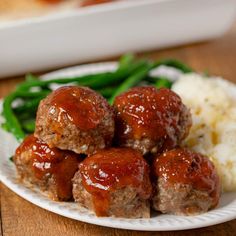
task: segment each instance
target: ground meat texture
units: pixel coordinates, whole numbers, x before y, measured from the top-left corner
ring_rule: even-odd
[[[191,215],[200,214],[206,212],[210,209],[216,207],[219,201],[220,193],[220,187],[219,178],[213,163],[206,157],[198,153],[195,153],[189,150],[178,148],[164,153],[156,158],[155,162],[153,163],[154,185],[155,193],[152,200],[153,208],[164,213],[169,213],[179,215]]]
[[[72,152],[68,151],[63,151],[56,148],[49,148],[47,144],[34,137],[35,136],[31,135],[26,137],[22,144],[16,149],[15,155],[13,159],[17,169],[20,178],[23,182],[32,184],[37,186],[48,195],[51,199],[55,200],[64,201],[72,199],[72,179],[75,173],[78,169],[78,163],[83,160],[76,154]]]
[[[149,176],[149,166],[139,152],[128,148],[110,148],[112,149],[102,150],[94,155],[87,158],[82,162],[80,163],[78,171],[73,179],[73,194],[75,201],[87,208],[94,211],[97,216],[111,216],[131,218],[146,218],[150,217],[150,210],[149,199],[151,195],[152,188]]]
[[[142,152],[142,154],[153,153],[160,153],[166,150],[169,150],[177,146],[187,135],[191,126],[191,115],[189,111],[182,102],[179,96],[169,89],[161,89],[159,90],[154,87],[147,86],[145,87],[135,87],[117,97],[114,102],[116,126],[115,138],[117,145],[134,148]]]
[[[114,135],[114,116],[113,111],[105,99],[94,91],[86,87],[70,86],[66,86],[58,89],[53,92],[47,97],[41,101],[37,112],[36,123],[35,136],[47,143],[51,147],[57,147],[64,150],[70,150],[80,154],[86,154],[90,155],[94,153],[98,150],[110,146]]]

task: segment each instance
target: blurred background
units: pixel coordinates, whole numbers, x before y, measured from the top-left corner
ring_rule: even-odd
[[[236,52],[236,0],[118,0],[114,1],[104,0],[0,0],[0,99],[10,94],[24,79],[24,75],[30,72],[38,75],[61,68],[93,62],[116,60],[122,53],[135,52],[138,57],[147,58],[155,60],[166,58],[178,59],[192,67],[196,71],[207,73],[211,75],[218,75],[228,80],[236,82],[236,68],[235,64]],[[0,230],[5,235],[39,235],[46,231],[48,235],[123,235],[167,235],[158,231],[157,233],[127,231],[97,226],[84,223],[65,218],[37,207],[19,197],[2,184],[1,187],[1,220],[2,226]],[[214,235],[218,236],[231,235],[236,231],[236,221],[234,220],[226,223],[196,230],[175,232],[167,232],[168,235]]]
[[[229,30],[235,20],[236,0],[121,0],[6,0],[0,0],[0,78],[21,75],[30,72],[40,72],[82,63],[116,57],[126,52],[145,52],[170,47],[211,40],[222,36]]]

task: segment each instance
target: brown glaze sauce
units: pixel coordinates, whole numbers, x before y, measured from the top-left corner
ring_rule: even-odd
[[[137,87],[130,90],[117,97],[114,104],[117,112],[117,127],[118,135],[122,140],[122,138],[126,139],[130,138],[141,139],[141,137],[147,137],[154,140],[158,140],[165,136],[172,137],[170,136],[175,136],[175,132],[178,128],[179,114],[182,109],[182,103],[180,97],[170,90],[168,89],[162,89],[158,90],[154,87],[149,86],[147,87]]]
[[[104,115],[104,111],[101,108],[107,105],[105,100],[98,94],[94,91],[88,88],[75,86],[64,86],[54,91],[51,95],[51,107],[49,110],[50,113],[54,113],[56,108],[59,112],[57,119],[58,123],[60,123],[63,128],[63,122],[65,118],[68,119],[82,130],[87,130],[95,128],[100,122]]]
[[[131,149],[125,148],[110,148],[112,149],[102,150],[96,154],[87,158],[82,162],[80,163],[79,167],[82,177],[82,183],[85,188],[92,196],[96,214],[99,216],[107,216],[109,207],[110,199],[110,194],[118,189],[129,186],[135,188],[139,195],[144,199],[150,198],[151,190],[151,186],[149,178],[149,168],[146,162],[140,153]]]
[[[163,154],[157,157],[154,163],[154,171],[156,176],[163,178],[170,183],[177,183],[188,184],[192,185],[194,189],[202,191],[206,191],[214,198],[219,199],[220,189],[219,177],[215,168],[212,162],[206,157],[198,153],[193,152],[187,149],[177,148]]]
[[[72,191],[72,184],[71,180],[78,169],[78,164],[82,159],[80,160],[77,154],[69,151],[63,151],[56,148],[51,148],[45,143],[36,138],[32,134],[31,136],[26,137],[22,144],[16,149],[16,155],[20,155],[26,151],[31,153],[30,164],[34,173],[36,179],[42,180],[49,175],[53,177],[56,185],[58,197],[63,199],[66,198],[71,197]]]

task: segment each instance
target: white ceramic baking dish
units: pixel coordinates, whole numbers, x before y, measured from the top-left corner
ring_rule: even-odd
[[[220,36],[228,30],[234,19],[236,6],[236,0],[130,0],[94,6],[77,10],[13,22],[0,23],[0,77],[4,77],[54,68],[103,58],[121,54],[128,51],[142,51],[210,39]]]

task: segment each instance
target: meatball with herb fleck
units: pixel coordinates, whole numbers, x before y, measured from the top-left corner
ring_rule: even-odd
[[[148,165],[142,156],[138,151],[128,148],[112,148],[108,149],[102,150],[87,158],[82,162],[80,163],[79,168],[73,179],[73,194],[75,201],[87,208],[94,211],[97,216],[111,216],[133,218],[145,218],[150,217],[150,207],[149,200],[151,195],[152,189],[149,174],[149,167]]]
[[[164,213],[169,213],[179,215],[194,215],[204,213],[218,205],[220,194],[220,188],[219,177],[213,163],[205,156],[191,151],[187,149],[179,148],[166,152],[159,156],[157,156],[153,164],[153,172],[155,179],[154,184],[155,193],[152,200],[153,208]]]
[[[75,173],[78,169],[78,165],[82,160],[79,155],[74,153],[70,151],[66,151],[60,150],[56,148],[51,148],[45,143],[36,138],[32,134],[31,136],[26,137],[20,146],[16,150],[15,155],[13,159],[18,173],[20,178],[23,182],[33,184],[39,187],[42,191],[47,193],[51,199],[55,200],[66,201],[72,199],[72,179]]]
[[[157,89],[151,86],[147,86],[145,87],[136,87],[131,89],[116,97],[114,105],[116,115],[115,117],[116,125],[115,140],[119,146],[131,147],[140,151],[144,154],[151,153],[159,153],[176,147],[188,134],[191,124],[191,115],[188,109],[182,102],[179,96],[169,89]]]
[[[114,135],[114,119],[113,110],[104,98],[94,91],[86,87],[72,86],[65,86],[54,91],[48,96],[40,102],[37,113],[36,122],[35,136],[47,143],[51,147],[56,147],[65,150],[70,150],[80,154],[85,154],[90,155],[96,152],[96,151],[110,146]]]

